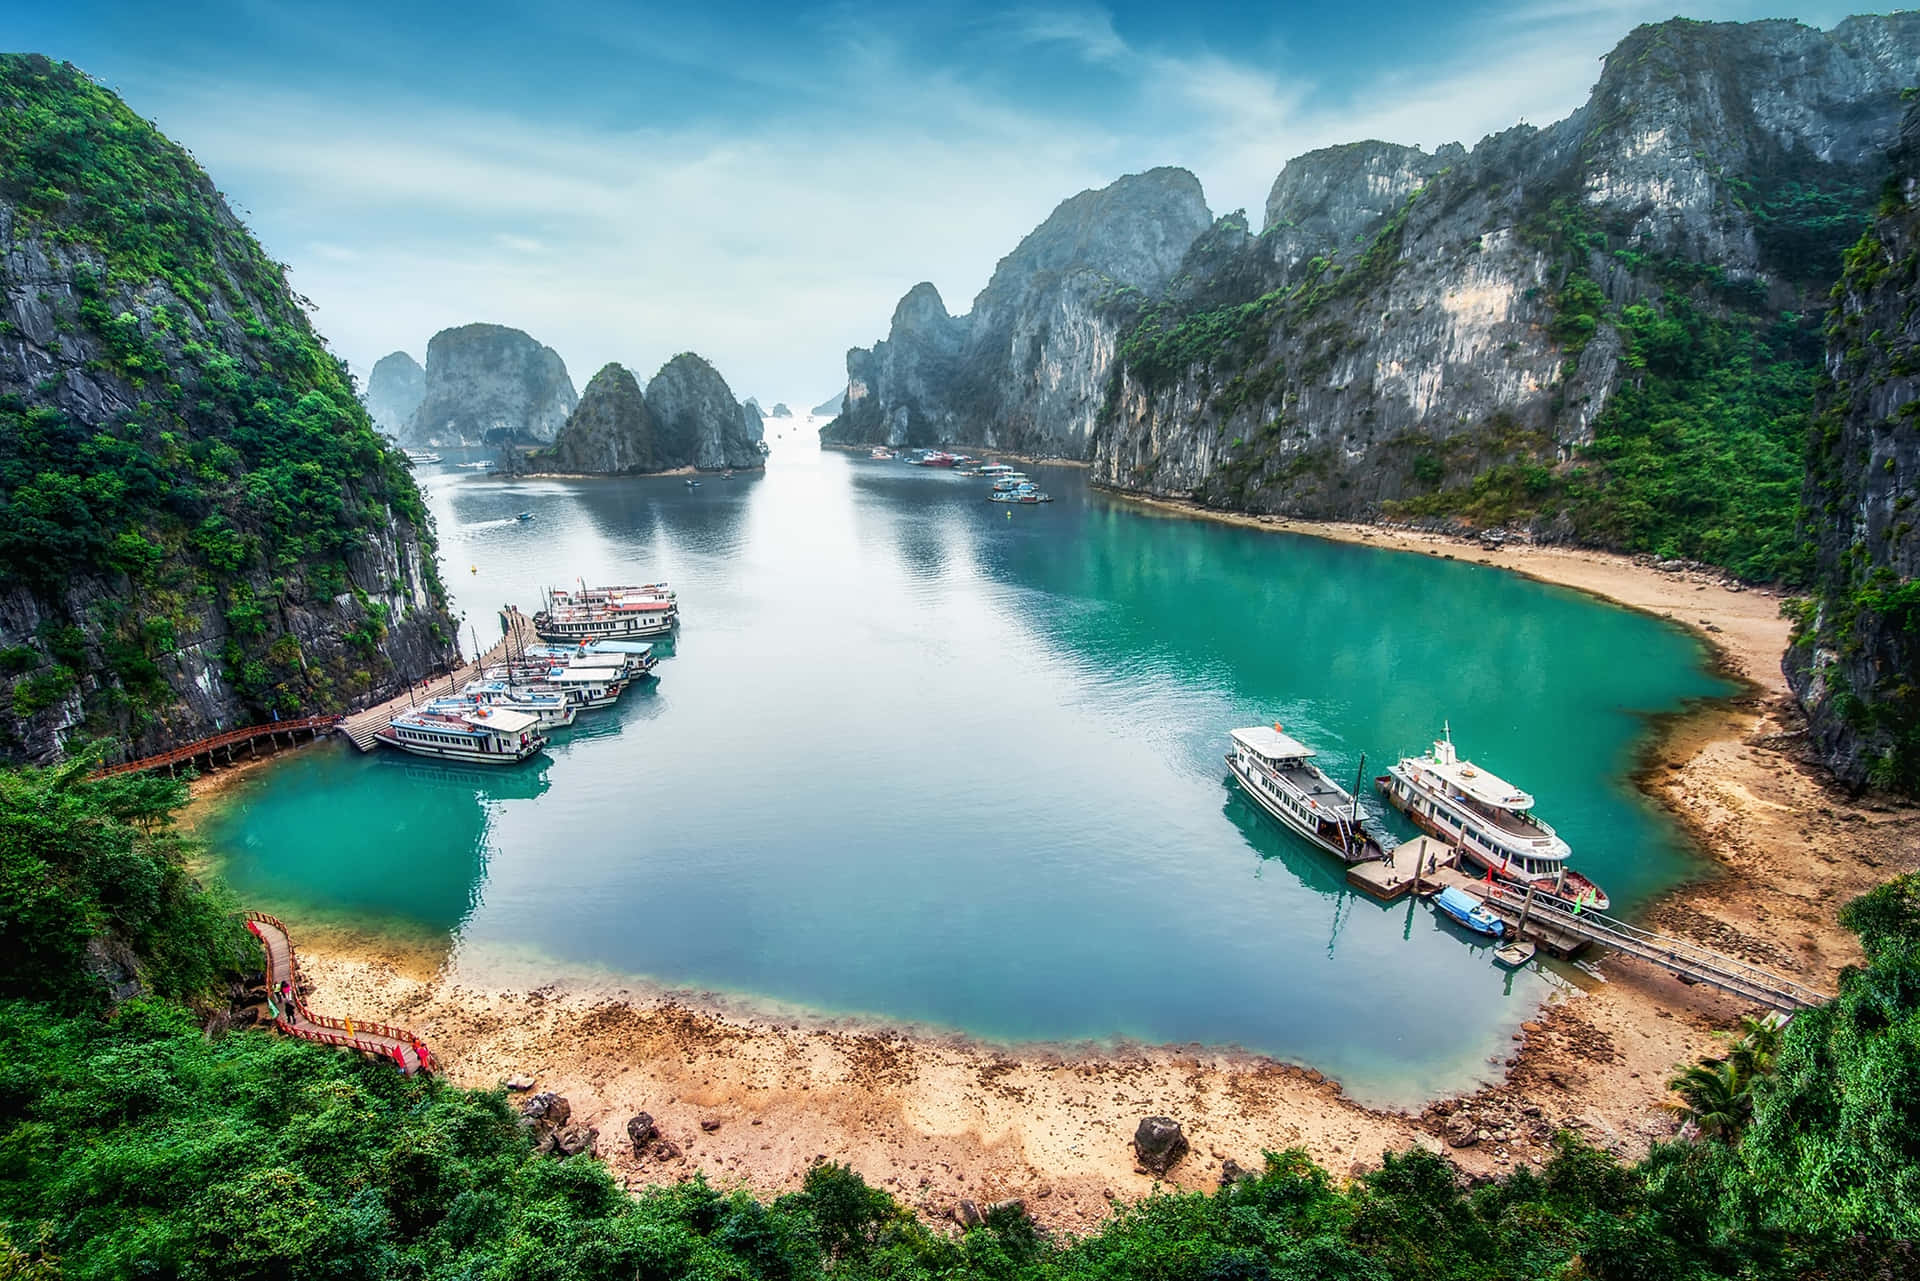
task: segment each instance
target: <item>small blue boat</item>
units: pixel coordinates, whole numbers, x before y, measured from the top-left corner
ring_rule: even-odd
[[[524,523],[533,521],[535,517],[534,513],[527,511],[516,514],[514,518],[516,521]]]
[[[1503,937],[1506,930],[1504,923],[1498,916],[1472,895],[1454,886],[1449,886],[1442,889],[1433,901],[1437,908],[1463,927],[1493,938]]]

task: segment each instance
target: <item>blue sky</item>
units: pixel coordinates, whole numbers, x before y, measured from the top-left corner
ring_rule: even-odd
[[[698,5],[478,3],[434,9],[401,3],[0,3],[5,44],[75,61],[195,153],[316,309],[317,326],[361,374],[390,349],[423,354],[433,331],[477,319],[518,326],[560,350],[578,387],[605,361],[620,360],[645,378],[676,351],[694,349],[714,360],[739,395],[811,405],[844,380],[844,349],[882,337],[895,302],[916,280],[933,280],[952,310],[964,312],[1000,257],[1067,195],[1158,164],[1186,165],[1200,177],[1216,214],[1244,206],[1258,224],[1268,186],[1289,156],[1365,136],[1430,146],[1562,116],[1583,101],[1605,52],[1636,24],[1673,15],[1673,0],[1240,5],[1211,3],[868,6],[717,2]],[[1743,0],[1703,0],[1687,17],[1782,17],[1779,7]],[[1828,27],[1850,7],[1807,2],[1790,15]]]

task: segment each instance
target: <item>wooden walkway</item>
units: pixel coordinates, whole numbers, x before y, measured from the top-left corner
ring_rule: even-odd
[[[96,773],[96,778],[168,768],[170,774],[182,763],[190,764],[202,756],[206,757],[209,770],[215,765],[215,752],[224,749],[225,763],[232,764],[235,748],[246,747],[251,755],[256,752],[258,740],[286,736],[290,746],[303,733],[315,738],[333,728],[342,719],[336,715],[324,715],[245,726],[193,742],[165,752],[101,768]]]
[[[388,727],[393,715],[434,698],[451,695],[478,676],[485,667],[506,661],[509,651],[520,652],[528,646],[541,643],[533,630],[531,618],[509,605],[503,612],[510,621],[509,629],[498,642],[477,659],[467,662],[445,677],[411,687],[385,702],[347,716],[340,721],[339,728],[353,744],[363,752],[373,750],[376,744],[375,735]]]
[[[265,958],[266,985],[276,1013],[274,1025],[281,1032],[315,1043],[347,1047],[394,1062],[407,1075],[435,1069],[435,1062],[423,1039],[409,1030],[380,1023],[364,1023],[357,1020],[314,1014],[304,1001],[305,983],[285,925],[277,919],[259,911],[246,912],[247,927],[261,943]]]
[[[1557,934],[1601,945],[1659,966],[1687,982],[1703,983],[1787,1014],[1826,1002],[1830,996],[1786,977],[1705,948],[1681,938],[1657,934],[1620,919],[1587,909],[1576,913],[1560,900],[1535,894],[1525,934]],[[1510,925],[1518,924],[1525,892],[1480,881],[1469,887]]]

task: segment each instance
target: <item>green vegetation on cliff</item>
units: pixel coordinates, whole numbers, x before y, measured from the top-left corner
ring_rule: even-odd
[[[10,228],[16,284],[30,291],[0,328],[0,589],[24,589],[46,603],[89,578],[120,586],[75,617],[59,604],[43,609],[50,627],[4,659],[15,715],[31,715],[91,678],[87,707],[94,731],[138,734],[175,698],[156,663],[216,619],[228,624],[213,646],[229,687],[258,714],[321,710],[366,686],[380,665],[372,652],[323,664],[284,625],[288,609],[353,596],[368,638],[377,643],[388,622],[366,600],[399,585],[355,583],[349,562],[383,529],[422,545],[421,577],[433,575],[427,513],[401,459],[381,447],[342,363],[324,348],[286,282],[191,158],[110,93],[70,66],[31,55],[0,55],[0,233]]]
[[[166,821],[182,792],[164,781],[86,784],[72,772],[0,776],[0,898],[11,903],[40,877],[62,882],[78,911],[56,912],[46,894],[0,918],[8,987],[0,995],[0,1276],[27,1278],[539,1278],[623,1281],[698,1277],[801,1281],[824,1277],[1004,1281],[1249,1281],[1798,1278],[1893,1277],[1911,1266],[1920,1220],[1920,914],[1920,878],[1899,879],[1845,909],[1868,954],[1830,1006],[1801,1014],[1777,1038],[1760,1030],[1680,1084],[1703,1138],[1666,1144],[1632,1167],[1565,1136],[1547,1165],[1468,1191],[1444,1159],[1416,1149],[1341,1183],[1296,1150],[1269,1154],[1263,1170],[1212,1193],[1158,1193],[1125,1208],[1087,1239],[1052,1239],[1010,1206],[956,1240],[929,1228],[845,1166],[816,1164],[799,1191],[765,1201],[695,1179],[629,1196],[595,1159],[538,1157],[504,1096],[399,1076],[391,1067],[249,1029],[209,1036],[191,1005],[157,994],[110,1006],[97,983],[69,966],[93,938],[124,954],[154,992],[205,1001],[240,932],[176,873],[183,847]],[[202,948],[209,961],[197,970],[180,958]]]

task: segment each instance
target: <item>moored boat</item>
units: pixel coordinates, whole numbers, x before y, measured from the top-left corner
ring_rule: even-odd
[[[1505,923],[1479,900],[1456,886],[1446,886],[1431,899],[1437,909],[1465,928],[1492,938],[1502,938],[1506,932]]]
[[[403,450],[404,455],[409,463],[415,466],[435,464],[442,462],[442,456],[431,451]]]
[[[1033,487],[1033,482],[1023,473],[1010,471],[1000,475],[994,480],[992,488],[997,492],[1015,490],[1023,486]]]
[[[1356,798],[1312,763],[1317,753],[1275,725],[1235,729],[1229,734],[1233,750],[1225,757],[1229,768],[1244,790],[1266,811],[1309,842],[1351,864],[1386,858],[1386,847],[1367,827]]]
[[[573,644],[593,640],[632,640],[670,632],[678,618],[677,601],[663,583],[644,587],[606,587],[548,591],[546,607],[533,616],[534,632],[543,640],[557,644]]]
[[[536,662],[498,664],[486,669],[482,676],[488,679],[508,681],[538,692],[564,694],[580,708],[594,708],[608,706],[616,702],[625,689],[627,683],[623,676],[611,669],[577,669],[564,665],[544,666]]]
[[[464,711],[413,709],[392,716],[387,728],[374,734],[376,741],[422,757],[492,765],[505,765],[519,763],[540,752],[549,740],[537,731],[536,717],[507,709],[474,707]]]
[[[1052,496],[1029,486],[1021,489],[998,491],[988,494],[988,501],[1002,503],[1033,504],[1052,502]]]
[[[429,710],[460,712],[473,707],[483,707],[510,710],[533,716],[541,730],[563,728],[574,724],[579,705],[559,691],[541,691],[502,680],[482,679],[468,682],[456,693],[439,697],[425,704]]]
[[[893,460],[896,455],[892,450],[885,447],[876,446],[871,449],[869,455],[870,459],[880,461]]]
[[[1404,758],[1375,780],[1384,797],[1423,830],[1457,847],[1464,861],[1505,881],[1586,908],[1605,911],[1610,901],[1596,884],[1567,865],[1571,852],[1567,843],[1533,812],[1535,798],[1518,787],[1458,756],[1447,728],[1426,755]]]

